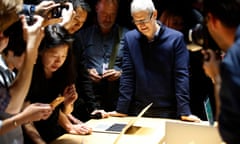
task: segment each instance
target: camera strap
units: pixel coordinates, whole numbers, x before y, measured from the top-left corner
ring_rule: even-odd
[[[117,38],[115,38],[114,44],[111,55],[109,61],[108,69],[112,69],[114,66],[118,52],[118,49],[120,44],[120,40],[123,32],[123,28],[122,27],[118,27],[118,33]]]

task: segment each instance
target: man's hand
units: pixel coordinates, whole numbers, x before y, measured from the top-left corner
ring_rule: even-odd
[[[90,114],[93,115],[94,115],[98,113],[101,113],[101,117],[104,118],[108,118],[109,116],[109,114],[103,110],[95,110]]]
[[[194,122],[201,122],[201,119],[194,115],[190,115],[186,116],[181,116],[181,120],[185,121]]]
[[[118,71],[114,69],[109,69],[104,72],[102,77],[105,78],[107,78],[108,81],[114,81],[118,79],[119,79],[119,78],[121,75],[121,71]]]
[[[212,80],[214,84],[216,81],[216,79],[219,75],[219,66],[220,62],[219,58],[218,60],[214,51],[210,49],[206,49],[208,50],[203,50],[202,53],[204,56],[204,58],[207,58],[207,60],[205,60],[203,64],[203,68],[207,76],[209,76]]]
[[[32,61],[30,62],[35,63],[36,60],[38,55],[38,48],[44,36],[44,30],[43,23],[44,19],[40,16],[36,15],[33,16],[34,21],[33,25],[28,25],[26,19],[24,15],[20,15],[22,16],[20,17],[23,25],[23,37],[27,44],[27,47],[26,52],[27,56],[24,58],[28,57],[32,59],[30,60],[29,58],[28,61]]]
[[[43,27],[47,27],[46,26],[59,23],[63,21],[63,18],[59,17],[61,18],[52,18],[51,15],[52,9],[58,6],[60,6],[60,3],[56,3],[53,1],[42,1],[40,4],[36,5],[35,13],[43,17],[44,19]]]
[[[127,115],[128,114],[119,113],[116,111],[111,111],[113,112],[108,112],[109,115],[115,117],[126,117]]]
[[[88,69],[89,76],[92,81],[95,82],[99,82],[102,78],[98,73],[95,68],[90,68],[92,69]]]
[[[35,14],[37,14],[45,18],[47,18],[52,10],[54,8],[61,5],[59,4],[61,3],[56,3],[53,1],[42,1],[42,2],[37,5],[36,4],[35,10]]]
[[[73,18],[76,14],[76,13],[73,8],[73,6],[71,2],[65,2],[67,3],[63,3],[67,6],[68,6],[68,9],[64,8],[62,11],[62,16],[63,20],[60,24],[62,27],[63,25],[65,29],[68,30],[71,28],[71,23]]]

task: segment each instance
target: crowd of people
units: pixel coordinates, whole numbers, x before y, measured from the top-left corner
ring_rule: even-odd
[[[240,134],[238,118],[240,114],[238,91],[240,86],[238,69],[239,65],[239,29],[240,2],[236,0],[203,0],[201,8],[195,7],[193,3],[189,3],[188,7],[182,7],[178,9],[172,5],[165,6],[160,8],[157,0],[133,0],[124,2],[120,0],[97,0],[93,1],[77,0],[62,1],[56,0],[23,1],[19,0],[2,0],[0,4],[0,137],[0,143],[30,143],[42,144],[49,143],[65,133],[84,135],[91,134],[92,128],[84,123],[92,118],[107,118],[111,116],[121,117],[130,116],[136,116],[148,103],[154,103],[144,115],[146,117],[167,118],[193,122],[199,122],[206,119],[204,107],[204,100],[210,98],[221,137],[228,144],[233,144],[240,141],[239,134]],[[202,50],[192,51],[188,48],[190,42],[188,36],[189,32],[196,24],[202,24],[223,54],[219,57],[212,45],[208,43],[207,39],[203,39]],[[119,16],[123,14],[123,6],[127,2],[128,12],[124,23]],[[59,96],[64,97],[64,101],[55,107],[50,103]]]

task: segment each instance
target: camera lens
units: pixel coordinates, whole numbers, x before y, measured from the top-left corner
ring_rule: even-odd
[[[196,24],[195,27],[189,30],[189,34],[188,37],[190,38],[188,38],[190,42],[194,43],[200,46],[203,46],[204,44],[204,28],[202,24]]]
[[[52,18],[57,18],[61,17],[62,10],[61,6],[59,6],[57,7],[52,9]]]
[[[34,23],[34,19],[32,15],[24,17],[26,18],[26,21],[28,25],[33,25]]]

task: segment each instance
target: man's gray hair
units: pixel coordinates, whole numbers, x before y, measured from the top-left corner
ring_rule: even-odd
[[[156,10],[154,4],[152,0],[133,0],[131,4],[131,15],[134,13],[142,11],[146,11],[150,13],[151,13]]]

